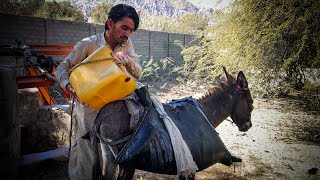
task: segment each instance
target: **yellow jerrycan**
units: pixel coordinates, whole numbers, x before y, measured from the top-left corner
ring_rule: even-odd
[[[134,78],[127,72],[125,67],[121,66],[119,67],[113,62],[112,57],[112,51],[106,44],[97,50],[88,57],[72,70],[70,75],[69,80],[77,95],[80,100],[91,107],[96,110],[100,110],[103,106],[113,101],[120,100],[129,95],[137,88],[137,84]]]

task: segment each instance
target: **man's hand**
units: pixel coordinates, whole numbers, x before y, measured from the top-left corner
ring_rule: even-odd
[[[126,73],[133,78],[135,78],[140,79],[142,74],[141,73],[141,69],[140,65],[138,65],[139,69],[139,71],[137,71],[136,66],[137,66],[135,62],[132,58],[130,58],[123,52],[118,52],[114,54],[113,55],[114,59],[115,59],[114,61],[122,71]]]
[[[115,62],[118,66],[122,66],[121,65],[128,67],[132,67],[132,64],[133,62],[124,52],[120,51],[119,53],[118,51],[115,55],[117,59]]]
[[[86,106],[88,106],[88,105],[81,101],[76,94],[73,88],[72,87],[72,86],[69,82],[66,87],[66,88],[72,95],[73,96],[82,104]]]
[[[66,88],[70,93],[75,94],[75,92],[70,83],[68,83],[66,87]]]

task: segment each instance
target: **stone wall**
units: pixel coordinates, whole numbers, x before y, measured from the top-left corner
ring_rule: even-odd
[[[67,45],[74,44],[78,41],[84,38],[104,31],[104,25],[96,25],[89,23],[69,21],[44,18],[21,16],[17,16],[4,14],[0,14],[0,45],[7,45],[13,43],[17,39],[23,39],[28,44],[63,44]],[[165,32],[151,31],[140,29],[138,29],[131,37],[137,54],[141,55],[141,60],[153,58],[157,60],[167,57],[171,57],[178,60],[182,60],[181,51],[181,46],[175,43],[179,42],[187,47],[190,43],[194,43],[194,36],[185,34],[169,33]],[[60,60],[64,58],[58,57],[57,60]]]

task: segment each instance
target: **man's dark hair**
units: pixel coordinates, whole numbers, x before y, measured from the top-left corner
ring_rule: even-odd
[[[124,18],[126,17],[131,18],[134,22],[135,26],[134,31],[138,29],[139,23],[139,17],[135,9],[131,6],[123,4],[119,4],[111,8],[108,14],[108,18],[112,19],[112,21],[116,23],[116,22],[120,21]],[[107,22],[106,20],[105,26],[105,30],[108,30],[108,27]]]

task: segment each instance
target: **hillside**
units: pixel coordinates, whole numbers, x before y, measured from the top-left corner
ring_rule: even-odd
[[[192,12],[207,11],[209,10],[205,9],[200,9],[188,1],[186,0],[69,0],[71,3],[83,12],[85,16],[89,16],[88,15],[96,5],[103,2],[116,4],[123,3],[130,5],[131,5],[137,9],[137,11],[141,11],[146,13],[151,14],[163,15],[171,17],[177,17],[184,14]]]

